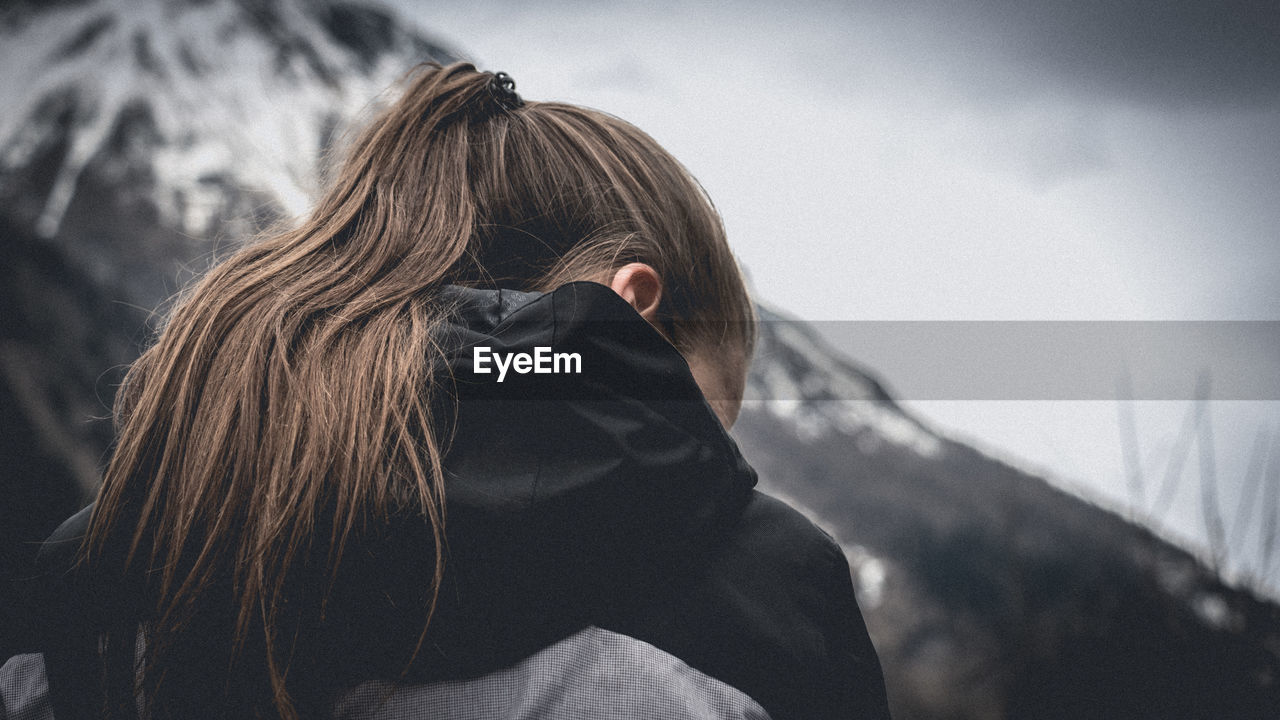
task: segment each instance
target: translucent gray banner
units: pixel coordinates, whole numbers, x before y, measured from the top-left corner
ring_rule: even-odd
[[[805,322],[770,319],[762,323],[756,363],[776,362],[793,365],[788,371],[802,375],[817,372],[816,363],[831,371],[833,356],[823,350],[819,336],[835,354],[845,356],[880,380],[892,397],[908,400],[1280,400],[1280,321],[847,321]],[[782,397],[788,384],[775,384],[773,399],[811,399],[812,380],[794,384],[794,398]],[[850,388],[846,394],[861,395],[856,383],[834,383],[829,388],[828,399],[865,399],[861,397],[841,398],[839,388]],[[811,358],[816,367],[806,370],[805,358]]]

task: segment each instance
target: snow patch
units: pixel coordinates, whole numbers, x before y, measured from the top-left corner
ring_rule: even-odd
[[[812,443],[836,433],[852,436],[864,452],[877,452],[887,443],[927,457],[937,457],[945,446],[936,435],[885,398],[877,383],[838,353],[826,346],[816,334],[801,321],[787,318],[766,307],[761,309],[761,334],[760,347],[747,389],[747,404],[763,404],[765,411],[792,425],[799,439]]]
[[[164,221],[187,234],[204,237],[226,204],[229,190],[256,192],[275,200],[286,214],[301,214],[314,202],[327,129],[358,115],[411,65],[422,60],[415,37],[404,30],[371,67],[327,32],[317,14],[320,5],[281,0],[262,12],[279,14],[279,23],[268,29],[289,34],[287,43],[269,35],[241,4],[228,0],[176,5],[156,0],[101,0],[76,7],[51,9],[36,15],[17,32],[0,33],[0,62],[5,68],[0,87],[7,109],[0,121],[0,170],[11,171],[30,162],[36,149],[55,141],[62,127],[49,113],[57,109],[70,114],[69,146],[38,218],[37,231],[46,237],[56,234],[85,167],[108,154],[108,141],[119,130],[129,108],[144,107],[155,128],[148,164],[155,182],[149,192]]]
[[[862,545],[853,545],[845,548],[845,553],[851,568],[855,590],[859,604],[863,610],[875,609],[883,602],[886,583],[889,576],[889,565],[886,560],[873,554]]]

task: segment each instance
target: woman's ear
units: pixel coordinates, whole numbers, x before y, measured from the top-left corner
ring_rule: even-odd
[[[652,324],[656,322],[659,305],[662,298],[662,282],[656,271],[649,265],[642,263],[630,263],[617,270],[609,283],[610,288],[626,301],[643,317]]]

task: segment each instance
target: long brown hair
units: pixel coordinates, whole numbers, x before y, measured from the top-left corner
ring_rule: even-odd
[[[324,618],[326,597],[351,540],[405,511],[420,515],[434,542],[434,576],[422,592],[425,629],[444,568],[442,549],[445,514],[441,460],[449,432],[433,393],[442,356],[432,333],[445,314],[436,292],[445,283],[541,291],[635,261],[651,264],[665,283],[660,313],[677,348],[750,350],[754,328],[751,304],[714,207],[691,175],[647,134],[608,114],[567,104],[511,101],[495,88],[494,76],[463,64],[422,66],[407,76],[405,92],[356,136],[312,214],[295,227],[269,233],[229,255],[179,296],[152,346],[132,365],[115,404],[117,440],[92,519],[84,560],[95,578],[140,588],[145,635],[141,691],[153,717],[240,713],[290,718],[323,710],[310,704],[301,640]],[[201,667],[199,678],[182,669],[194,661]]]

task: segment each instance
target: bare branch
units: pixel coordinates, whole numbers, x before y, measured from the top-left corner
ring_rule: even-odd
[[[1219,502],[1212,427],[1208,403],[1210,379],[1207,372],[1202,372],[1197,380],[1196,397],[1198,435],[1198,455],[1200,462],[1201,509],[1213,566],[1216,571],[1222,566],[1225,560],[1225,531]]]
[[[1231,526],[1231,532],[1228,550],[1239,553],[1241,557],[1248,556],[1242,544],[1246,537],[1251,518],[1257,513],[1255,503],[1266,465],[1269,440],[1267,429],[1259,427],[1249,458],[1249,462],[1242,485],[1239,501]]]
[[[1134,515],[1145,507],[1145,484],[1142,471],[1140,451],[1133,405],[1133,396],[1131,379],[1126,366],[1117,382],[1117,411],[1122,452],[1129,483],[1130,500]]]
[[[1265,581],[1269,579],[1273,568],[1271,562],[1277,539],[1277,526],[1280,519],[1280,433],[1276,433],[1272,439],[1262,505],[1262,555],[1259,576]]]
[[[1181,428],[1171,449],[1161,487],[1151,511],[1153,517],[1161,517],[1166,513],[1180,485],[1184,466],[1188,458],[1191,444],[1196,432],[1198,406],[1194,403],[1188,409]]]

